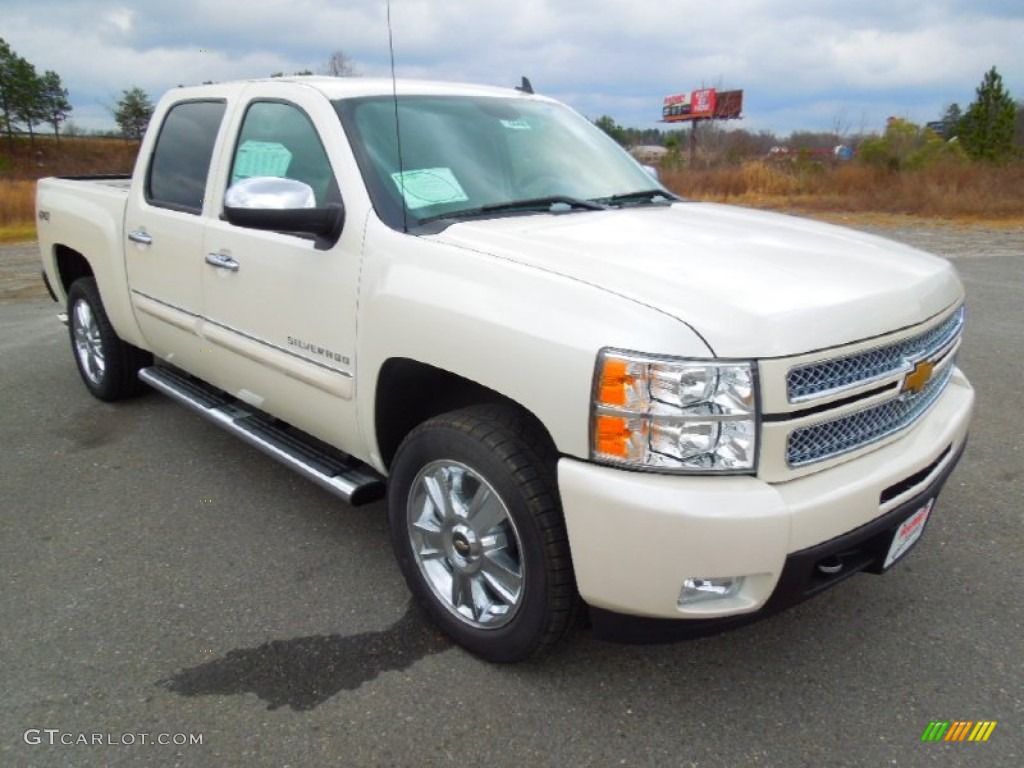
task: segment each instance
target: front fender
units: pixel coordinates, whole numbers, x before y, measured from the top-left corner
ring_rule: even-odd
[[[363,437],[377,463],[381,459],[373,432],[376,384],[383,364],[392,357],[406,358],[449,371],[498,392],[528,409],[546,426],[560,453],[585,458],[589,453],[589,414],[595,359],[601,348],[610,346],[640,351],[685,356],[709,356],[710,350],[692,330],[673,317],[593,285],[480,252],[390,230],[371,218],[368,227],[360,292],[357,389]]]

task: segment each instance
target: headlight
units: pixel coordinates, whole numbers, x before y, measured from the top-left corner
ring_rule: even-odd
[[[663,471],[707,471],[752,472],[756,470],[758,429],[756,379],[752,362],[726,362],[645,356],[605,349],[599,356],[596,369],[592,413],[591,455],[594,460]]]

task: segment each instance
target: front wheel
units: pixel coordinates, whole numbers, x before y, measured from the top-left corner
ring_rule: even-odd
[[[152,363],[152,358],[149,354],[121,340],[113,329],[105,310],[94,277],[76,279],[68,293],[68,324],[75,361],[84,384],[96,398],[106,401],[114,401],[140,394],[147,388],[137,377],[139,369]]]
[[[555,453],[546,435],[524,415],[514,409],[496,406],[478,406],[435,417],[413,430],[399,448],[392,467],[388,501],[392,541],[402,572],[409,586],[442,629],[459,644],[489,661],[511,662],[537,655],[557,643],[572,626],[579,607],[566,532],[555,480]]]

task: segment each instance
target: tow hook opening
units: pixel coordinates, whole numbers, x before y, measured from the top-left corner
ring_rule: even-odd
[[[837,556],[829,556],[818,562],[816,567],[819,572],[824,575],[831,576],[838,574],[843,570],[844,564],[841,558]]]

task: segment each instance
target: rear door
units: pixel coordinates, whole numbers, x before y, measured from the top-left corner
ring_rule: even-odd
[[[140,328],[150,347],[157,355],[188,368],[202,353],[204,345],[198,334],[203,306],[202,290],[204,211],[209,208],[207,186],[210,168],[226,109],[224,99],[196,99],[176,102],[162,115],[157,139],[142,148],[150,153],[144,177],[134,179],[125,215],[124,229],[126,266],[132,301]]]

